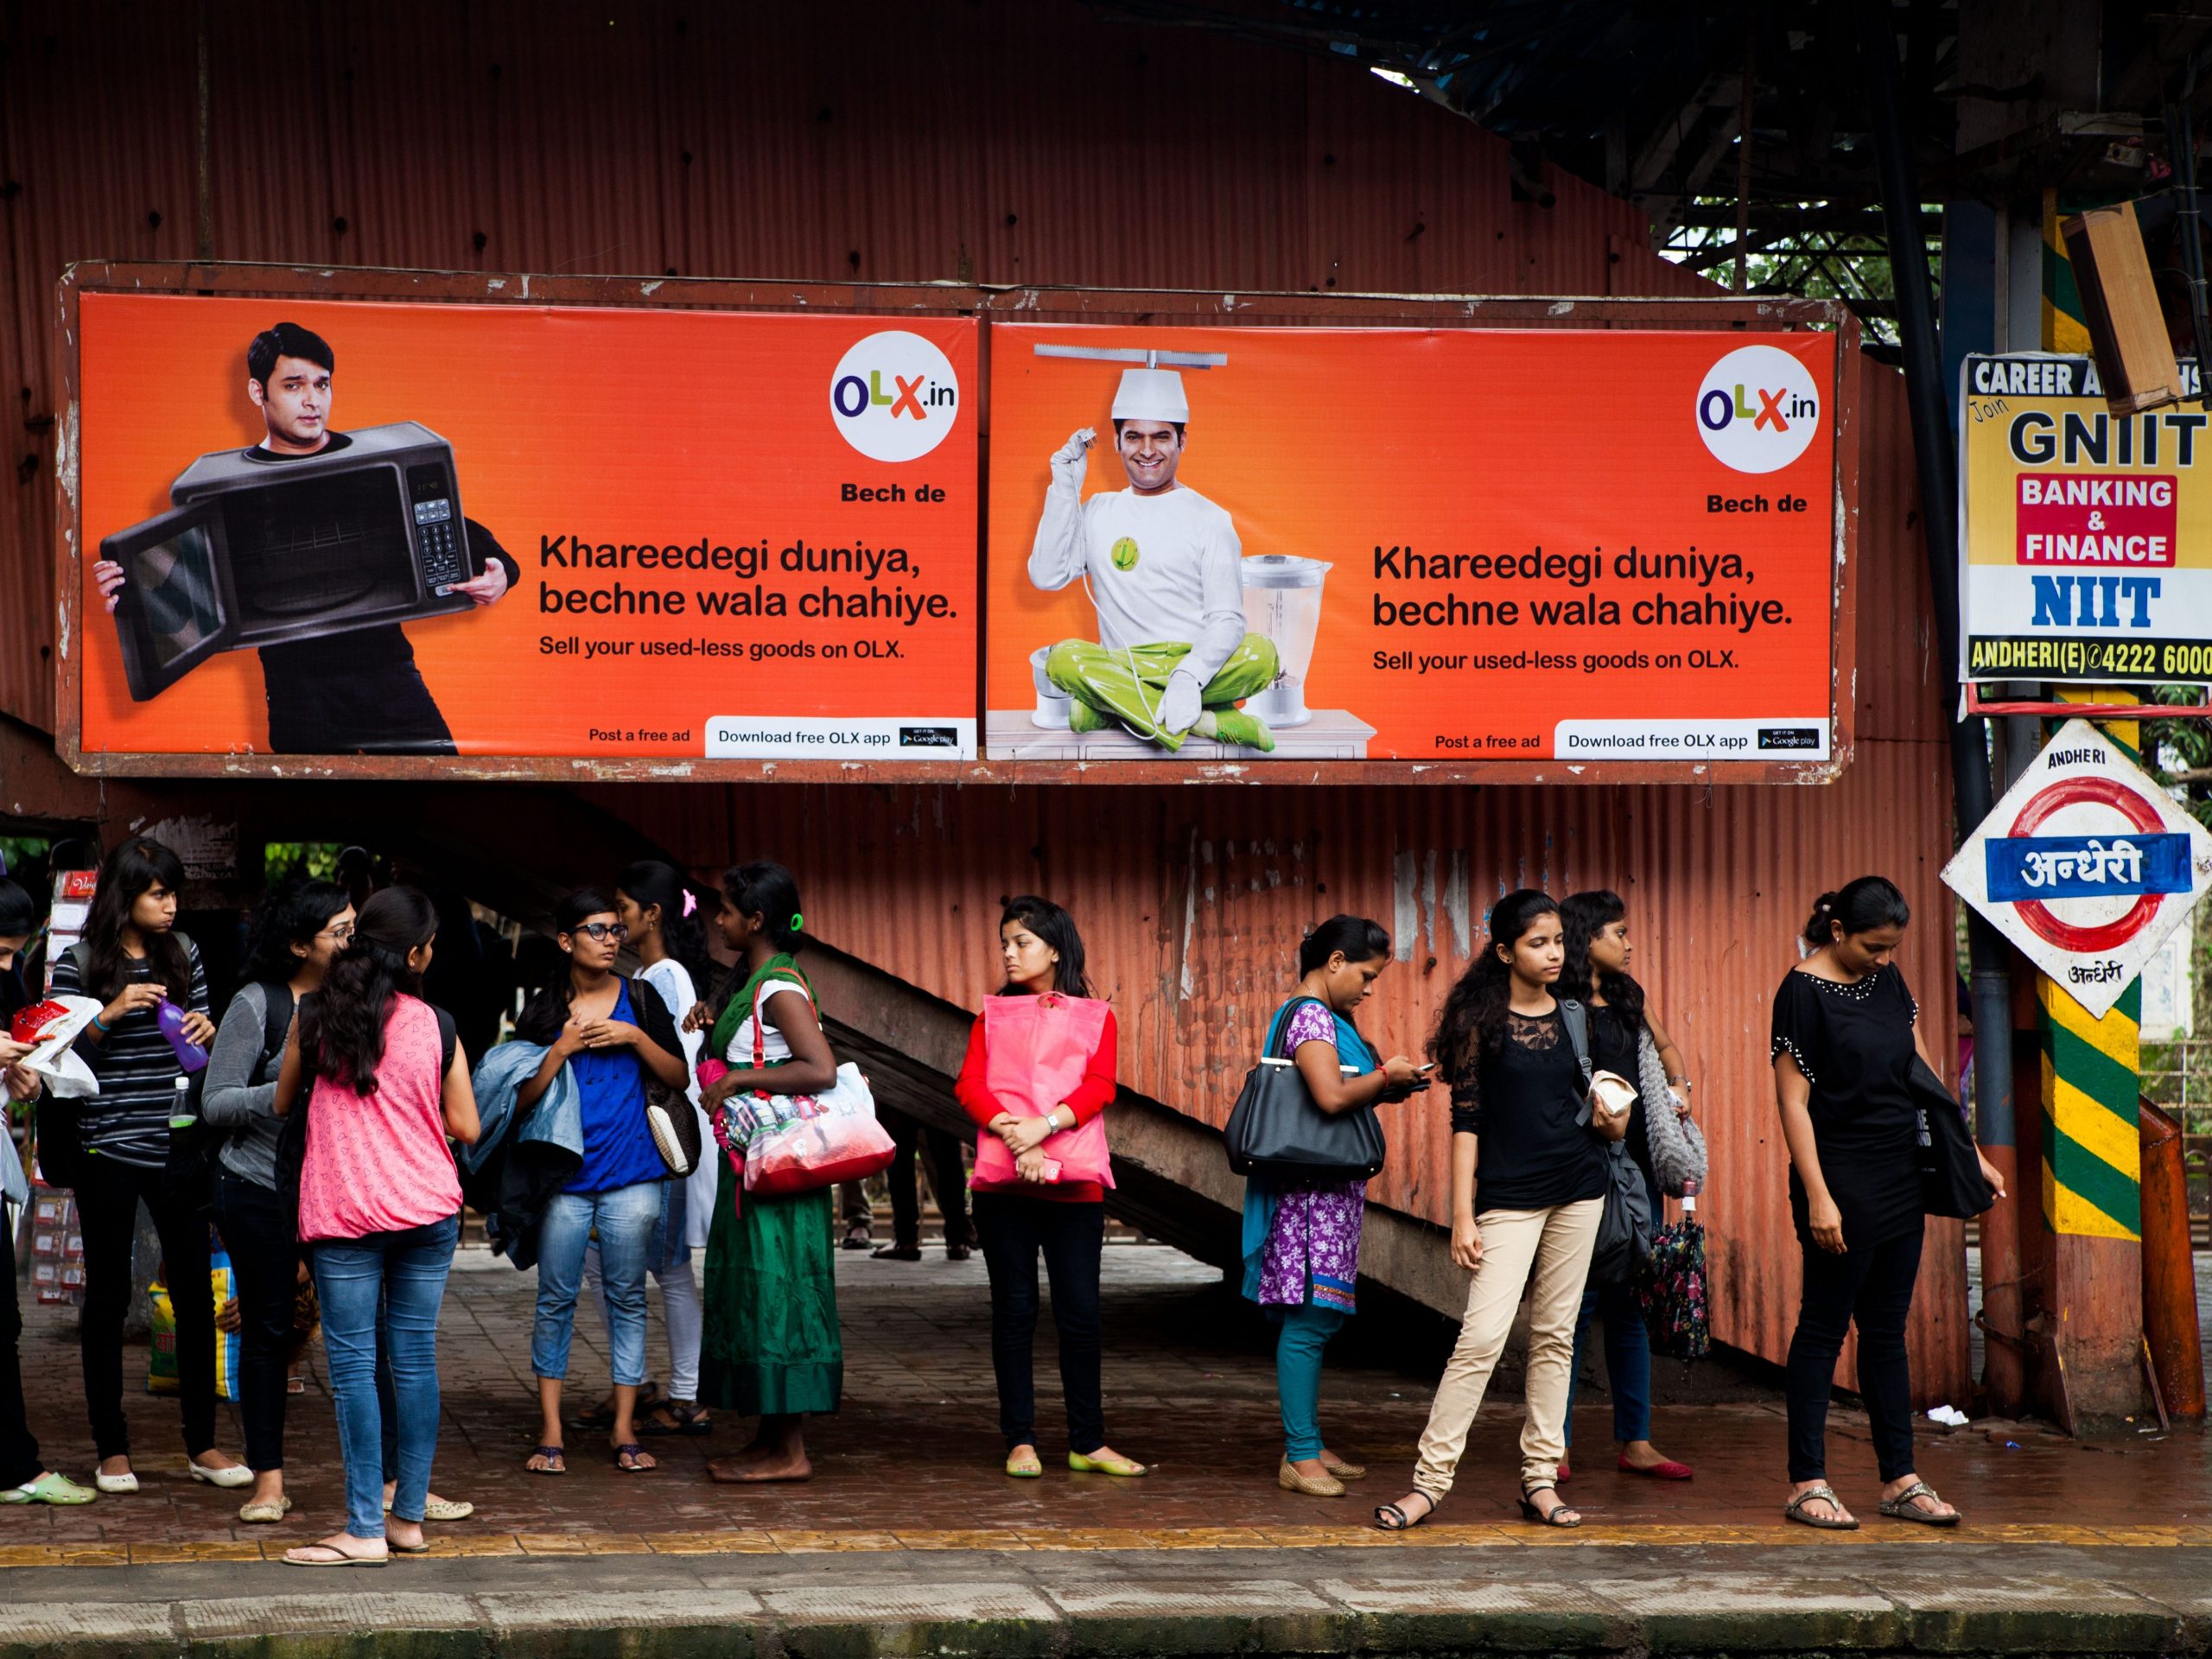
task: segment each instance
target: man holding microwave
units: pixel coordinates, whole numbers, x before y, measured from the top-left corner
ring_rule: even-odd
[[[458,753],[449,728],[422,677],[405,632],[398,624],[385,624],[330,637],[261,647],[271,750],[280,753]],[[320,335],[298,324],[282,321],[254,337],[247,350],[247,395],[264,420],[264,438],[245,453],[255,462],[283,462],[346,448],[352,440],[329,428],[335,352]],[[496,603],[519,576],[518,565],[480,523],[465,519],[469,550],[483,563],[482,574],[454,587],[481,607]],[[95,579],[111,613],[126,578],[121,565],[104,559],[94,565]]]

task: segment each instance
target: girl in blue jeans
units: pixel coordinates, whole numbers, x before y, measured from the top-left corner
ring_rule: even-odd
[[[1654,1045],[1669,1089],[1686,1102],[1691,1088],[1681,1054],[1659,1025],[1640,984],[1627,972],[1633,955],[1624,901],[1611,891],[1597,890],[1572,894],[1560,906],[1567,952],[1559,994],[1575,997],[1589,1009],[1592,1065],[1632,1081],[1643,1077],[1641,1051],[1646,1038]],[[1572,1409],[1586,1342],[1593,1318],[1602,1320],[1619,1471],[1666,1480],[1691,1479],[1692,1468],[1660,1452],[1651,1442],[1651,1365],[1648,1332],[1637,1286],[1592,1284],[1586,1291],[1577,1320],[1567,1420],[1568,1445],[1572,1444]],[[1661,1219],[1664,1204],[1650,1149],[1648,1112],[1675,1110],[1673,1101],[1647,1102],[1640,1095],[1631,1109],[1624,1145],[1644,1178],[1655,1227]]]
[[[380,1567],[391,1549],[419,1553],[441,1406],[435,1352],[439,1306],[458,1235],[461,1195],[448,1137],[473,1144],[480,1128],[467,1063],[449,1017],[420,1000],[423,972],[431,960],[437,915],[425,896],[404,886],[376,893],[360,909],[353,934],[325,975],[321,990],[304,997],[286,1045],[271,1110],[280,1118],[305,1110],[304,1133],[280,1141],[278,1187],[296,1197],[299,1237],[312,1262],[345,1462],[347,1519],[344,1531],[285,1554],[286,1563],[307,1567]],[[377,1381],[380,1306],[397,1426],[397,1478],[389,1522],[384,1511],[384,1419]]]
[[[1337,1497],[1368,1471],[1326,1451],[1317,1419],[1321,1363],[1325,1345],[1353,1312],[1358,1252],[1364,1211],[1364,1179],[1281,1186],[1256,1175],[1248,1179],[1243,1224],[1244,1294],[1278,1321],[1278,1393],[1287,1445],[1277,1478],[1282,1489],[1311,1496]],[[1340,914],[1321,924],[1301,942],[1298,960],[1300,979],[1268,1026],[1267,1055],[1292,1059],[1317,1107],[1332,1115],[1371,1109],[1380,1102],[1400,1100],[1427,1086],[1427,1070],[1399,1055],[1379,1062],[1351,1018],[1390,963],[1390,939],[1379,923]]]
[[[517,1021],[517,1037],[546,1050],[537,1071],[517,1090],[517,1114],[535,1107],[565,1067],[576,1090],[583,1149],[581,1163],[566,1187],[550,1200],[537,1224],[538,1294],[531,1353],[543,1417],[539,1441],[524,1465],[533,1473],[566,1473],[561,1404],[587,1248],[596,1240],[609,1332],[614,1412],[611,1440],[616,1467],[626,1474],[650,1471],[656,1462],[638,1443],[634,1408],[645,1369],[645,1282],[650,1253],[668,1198],[668,1174],[645,1119],[647,1077],[681,1094],[690,1077],[673,1020],[657,992],[612,972],[628,935],[612,898],[587,888],[566,898],[554,912],[557,941],[570,967],[531,1001]]]

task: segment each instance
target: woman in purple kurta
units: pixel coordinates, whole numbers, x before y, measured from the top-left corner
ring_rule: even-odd
[[[1353,1312],[1366,1184],[1363,1179],[1286,1187],[1255,1176],[1249,1180],[1244,1215],[1244,1292],[1281,1325],[1277,1354],[1279,1397],[1287,1441],[1278,1481],[1284,1489],[1316,1496],[1341,1496],[1344,1483],[1367,1471],[1325,1450],[1317,1419],[1321,1357],[1329,1339]],[[1299,986],[1270,1021],[1267,1053],[1293,1058],[1318,1108],[1330,1113],[1368,1109],[1426,1087],[1426,1074],[1403,1056],[1379,1063],[1350,1017],[1390,962],[1390,939],[1381,925],[1364,918],[1338,915],[1315,930],[1300,945]]]

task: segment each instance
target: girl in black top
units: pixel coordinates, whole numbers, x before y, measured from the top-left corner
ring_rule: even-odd
[[[1609,1174],[1600,1133],[1618,1138],[1625,1121],[1608,1118],[1602,1131],[1584,1122],[1584,1074],[1562,1001],[1552,993],[1565,959],[1560,907],[1541,892],[1510,893],[1492,909],[1487,947],[1451,992],[1428,1052],[1452,1081],[1453,1261],[1473,1274],[1467,1313],[1421,1438],[1413,1491],[1374,1512],[1383,1530],[1402,1530],[1427,1518],[1451,1487],[1469,1432],[1533,1271],[1531,1337],[1527,1373],[1528,1419],[1522,1435],[1522,1509],[1526,1518],[1560,1527],[1581,1522],[1555,1491],[1575,1322],[1590,1265]]]
[[[75,1050],[99,1078],[100,1089],[79,1114],[86,1154],[75,1195],[84,1241],[86,1283],[79,1335],[87,1406],[99,1460],[95,1484],[105,1494],[137,1492],[123,1400],[122,1330],[133,1294],[132,1244],[142,1201],[155,1222],[175,1319],[175,1347],[188,1472],[194,1481],[227,1489],[249,1484],[253,1473],[215,1446],[215,1333],[206,1195],[174,1190],[168,1179],[169,1123],[182,1074],[176,1052],[161,1030],[157,1011],[163,1001],[180,1009],[182,1036],[203,1046],[213,1040],[206,977],[196,944],[175,930],[184,868],[174,851],[143,836],[119,843],[101,866],[83,940],[55,960],[53,991],[93,997],[105,1006],[75,1040]]]
[[[1806,959],[1785,976],[1774,1001],[1771,1051],[1780,1112],[1791,1159],[1790,1203],[1804,1257],[1802,1304],[1786,1363],[1790,1490],[1785,1516],[1827,1530],[1858,1527],[1826,1480],[1824,1424],[1835,1364],[1847,1329],[1856,1320],[1859,1339],[1858,1369],[1883,1482],[1878,1509],[1885,1517],[1952,1527],[1961,1516],[1914,1472],[1910,1384],[1904,1336],[1922,1250],[1923,1222],[1917,1111],[1908,1084],[1918,1043],[1916,1006],[1893,960],[1910,914],[1901,892],[1884,878],[1866,875],[1820,899],[1805,930]],[[1999,1173],[1983,1158],[1983,1177],[2001,1192]]]

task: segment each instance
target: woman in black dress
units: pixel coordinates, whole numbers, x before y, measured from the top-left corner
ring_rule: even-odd
[[[1910,916],[1899,889],[1880,876],[1864,876],[1820,899],[1805,930],[1806,959],[1785,976],[1774,1001],[1770,1055],[1791,1164],[1790,1203],[1803,1254],[1803,1296],[1786,1369],[1790,1490],[1785,1516],[1822,1529],[1854,1529],[1859,1524],[1826,1481],[1825,1425],[1834,1369],[1847,1329],[1857,1321],[1859,1381],[1870,1420],[1881,1479],[1879,1512],[1894,1519],[1950,1528],[1961,1517],[1915,1472],[1906,1327],[1922,1251],[1923,1224],[1917,1109],[1908,1084],[1918,1045],[1917,1007],[1893,959]],[[1984,1157],[1982,1175],[2001,1194],[2001,1177]]]

